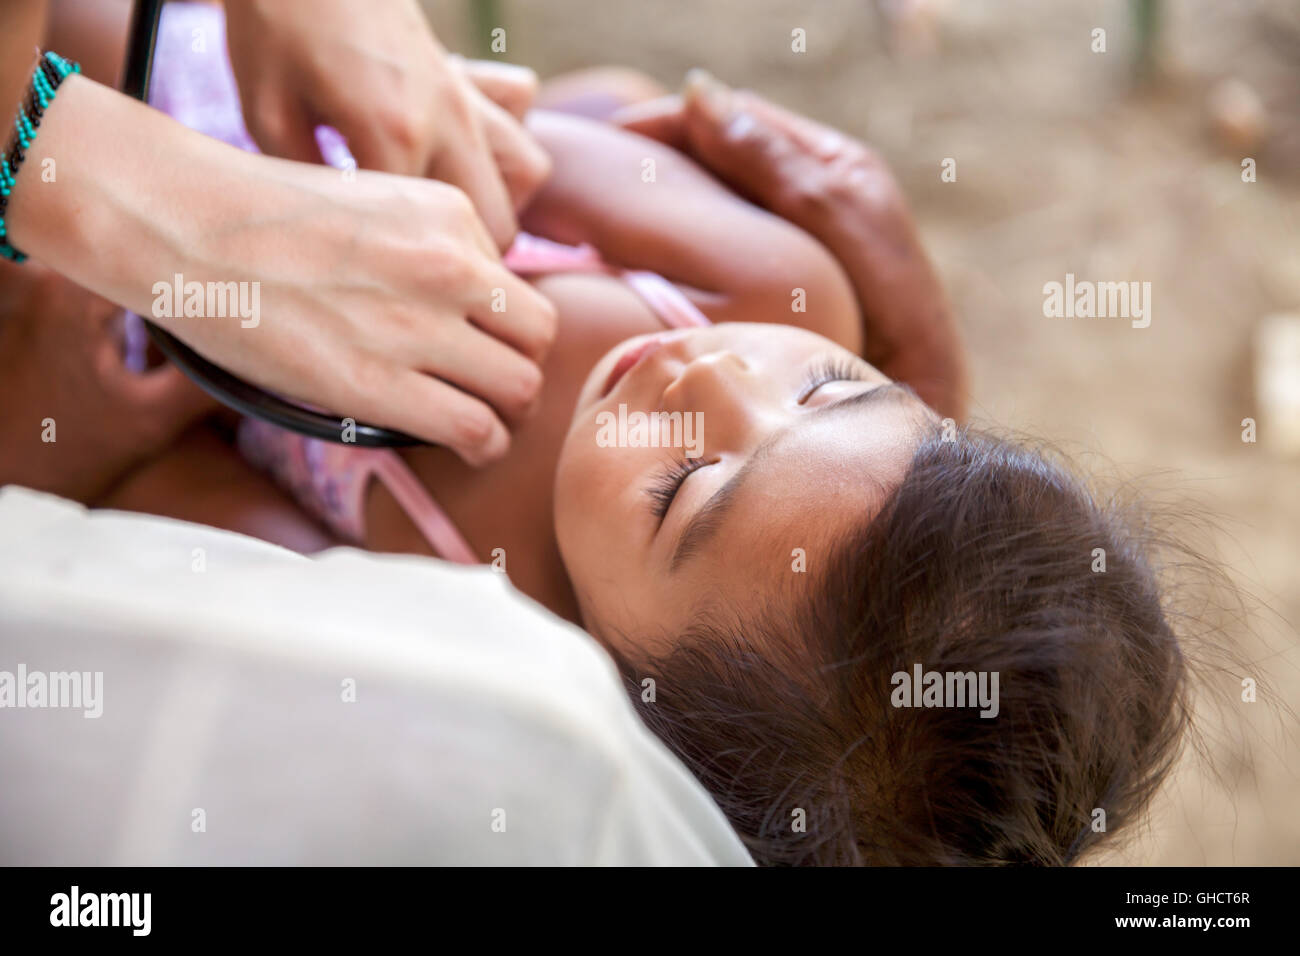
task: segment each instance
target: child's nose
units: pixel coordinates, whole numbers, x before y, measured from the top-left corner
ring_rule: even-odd
[[[668,411],[705,411],[704,406],[716,403],[720,399],[744,390],[743,378],[750,373],[750,367],[743,358],[731,351],[721,350],[692,357],[665,390],[660,403]]]
[[[736,353],[728,350],[720,350],[693,358],[664,392],[660,404],[666,411],[702,415],[705,426],[715,440],[744,431],[756,420],[764,416],[766,407],[761,379],[749,362]]]
[[[694,365],[698,363],[701,368],[701,374],[712,374],[721,378],[734,378],[740,376],[748,376],[751,372],[751,367],[742,356],[731,350],[719,350],[702,355],[688,365],[687,372]]]

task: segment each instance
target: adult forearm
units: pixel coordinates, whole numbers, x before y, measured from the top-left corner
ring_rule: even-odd
[[[817,238],[838,261],[854,287],[864,325],[865,357],[887,374],[913,386],[923,398],[944,415],[963,417],[966,403],[966,370],[960,340],[941,286],[918,237],[913,219],[888,167],[878,155],[857,140],[770,103],[751,92],[731,90],[699,72],[689,77],[684,97],[627,112],[619,121],[631,129],[683,147],[723,180]]]
[[[6,220],[12,245],[85,287],[122,306],[149,314],[152,284],[197,264],[200,248],[216,223],[210,214],[215,196],[228,206],[239,206],[248,181],[240,173],[247,159],[243,153],[193,132],[147,106],[75,74],[62,83],[18,174]]]

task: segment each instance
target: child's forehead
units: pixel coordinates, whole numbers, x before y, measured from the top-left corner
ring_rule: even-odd
[[[826,557],[843,534],[871,520],[903,477],[920,437],[920,431],[902,428],[888,436],[878,430],[866,437],[829,421],[824,424],[792,428],[755,468],[736,493],[734,508],[698,561],[744,570],[747,575],[755,568],[769,566],[787,573],[801,573],[791,565]],[[745,561],[733,560],[738,554],[747,556]]]

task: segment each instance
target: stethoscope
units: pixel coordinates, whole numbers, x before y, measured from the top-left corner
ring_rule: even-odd
[[[167,331],[144,318],[149,335],[162,354],[209,395],[241,413],[307,436],[344,444],[342,421],[325,413],[292,403],[243,380],[204,358]],[[124,93],[148,103],[155,44],[164,0],[135,0],[129,34],[122,88]],[[374,447],[409,446],[423,444],[421,440],[399,431],[359,422],[347,431],[350,444]]]

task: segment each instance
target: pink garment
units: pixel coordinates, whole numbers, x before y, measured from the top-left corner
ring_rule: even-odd
[[[256,419],[243,418],[237,432],[237,447],[249,463],[266,472],[306,510],[328,526],[339,538],[356,545],[364,544],[366,494],[371,478],[379,479],[413,521],[439,558],[465,564],[479,563],[476,555],[443,510],[436,504],[404,460],[391,449],[373,449],[312,439]]]
[[[255,419],[243,419],[237,433],[237,447],[251,464],[267,472],[305,508],[345,541],[363,544],[365,500],[371,478],[380,480],[425,537],[437,556],[460,563],[479,563],[470,546],[402,458],[391,449],[373,449],[312,439]],[[156,43],[149,103],[192,128],[251,152],[257,149],[244,124],[234,77],[226,53],[224,12],[218,4],[170,2],[164,6]],[[710,322],[677,287],[656,273],[612,268],[589,246],[569,246],[521,233],[503,260],[515,273],[528,276],[566,272],[591,272],[617,276],[629,284],[668,327],[706,326]],[[340,169],[355,168],[355,162],[338,131],[322,125],[315,134],[325,162]]]
[[[707,317],[673,284],[656,273],[640,270],[618,270],[605,264],[596,250],[589,245],[570,246],[520,232],[504,257],[504,264],[519,275],[530,276],[562,272],[594,272],[618,276],[638,293],[654,313],[670,328],[686,328],[711,324]]]

